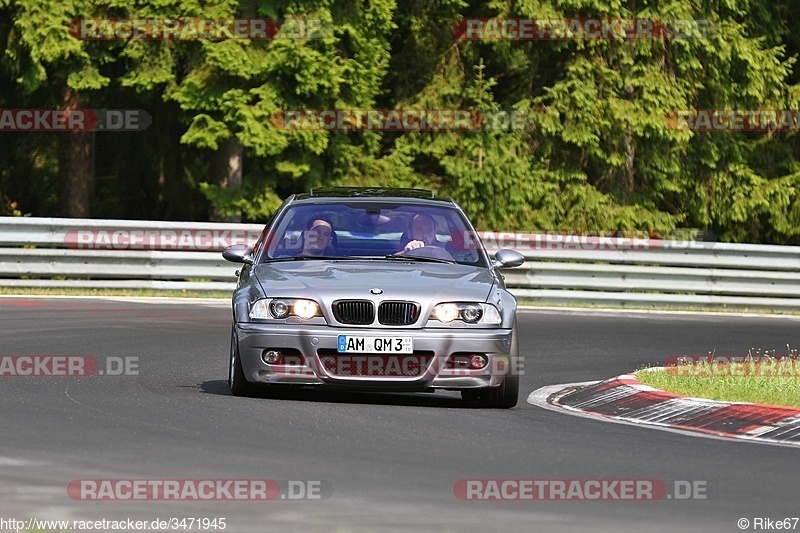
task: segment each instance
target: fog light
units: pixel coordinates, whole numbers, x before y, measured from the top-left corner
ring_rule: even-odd
[[[477,354],[470,356],[470,369],[481,369],[487,366],[488,361],[486,355]]]
[[[282,356],[280,352],[273,350],[264,350],[261,357],[263,362],[267,364],[276,364],[280,362],[282,358]]]

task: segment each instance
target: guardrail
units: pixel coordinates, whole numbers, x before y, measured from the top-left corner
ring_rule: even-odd
[[[501,248],[516,248],[527,257],[524,266],[503,271],[508,286],[516,296],[535,303],[563,305],[653,307],[740,308],[800,311],[800,247],[633,239],[559,237],[550,235],[482,232],[481,237],[491,253]],[[254,243],[264,226],[251,224],[191,223],[177,222],[0,217],[0,287],[54,287],[213,290],[230,291],[235,285],[235,265],[222,260],[220,251],[232,243]]]

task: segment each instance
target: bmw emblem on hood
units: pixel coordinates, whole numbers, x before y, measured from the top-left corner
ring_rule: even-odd
[[[370,289],[370,293],[374,295],[378,295],[383,294],[384,291],[382,289],[378,288],[372,288],[374,289]]]

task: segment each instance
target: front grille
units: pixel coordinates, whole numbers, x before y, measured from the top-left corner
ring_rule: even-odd
[[[418,319],[420,307],[419,304],[412,302],[384,302],[379,305],[378,318],[379,323],[385,325],[406,325],[413,324]]]
[[[374,306],[373,302],[366,300],[347,300],[335,302],[332,307],[332,310],[335,318],[339,323],[353,325],[365,325],[373,323],[374,319]]]

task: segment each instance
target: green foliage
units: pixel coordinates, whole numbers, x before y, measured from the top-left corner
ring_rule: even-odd
[[[0,0],[0,82],[0,105],[7,107],[58,106],[65,86],[79,92],[83,101],[114,108],[128,104],[157,110],[150,153],[144,157],[145,176],[126,184],[142,204],[152,197],[144,183],[164,183],[164,168],[170,168],[172,208],[161,191],[150,216],[183,212],[174,205],[195,206],[199,197],[225,217],[240,214],[247,220],[264,220],[286,195],[320,185],[424,186],[457,199],[481,229],[556,230],[646,229],[658,234],[689,227],[707,230],[724,240],[800,244],[800,142],[795,132],[702,132],[676,129],[669,118],[681,110],[735,110],[800,109],[800,89],[795,57],[800,53],[800,9],[793,0],[521,0],[404,0],[277,0],[268,3],[228,0],[145,0],[135,3],[112,0]],[[709,32],[653,39],[459,40],[452,29],[460,19],[492,17],[648,19],[674,25],[677,20],[707,21]],[[274,40],[78,41],[67,33],[68,22],[78,17],[183,18],[271,17],[282,25]],[[477,116],[515,118],[509,123],[465,131],[416,132],[284,130],[276,119],[283,111],[328,109],[467,110]],[[9,167],[36,176],[39,205],[51,205],[54,143],[37,139],[35,154],[49,166],[36,166],[34,157],[13,156]],[[222,143],[234,138],[243,149],[244,180],[240,189],[221,186],[210,171]],[[25,196],[7,170],[0,172],[0,188],[12,202]],[[292,38],[310,19],[322,24],[312,39]],[[0,155],[19,152],[32,143],[0,140]],[[191,188],[193,193],[178,199],[177,187]],[[25,213],[36,208],[20,204]]]

